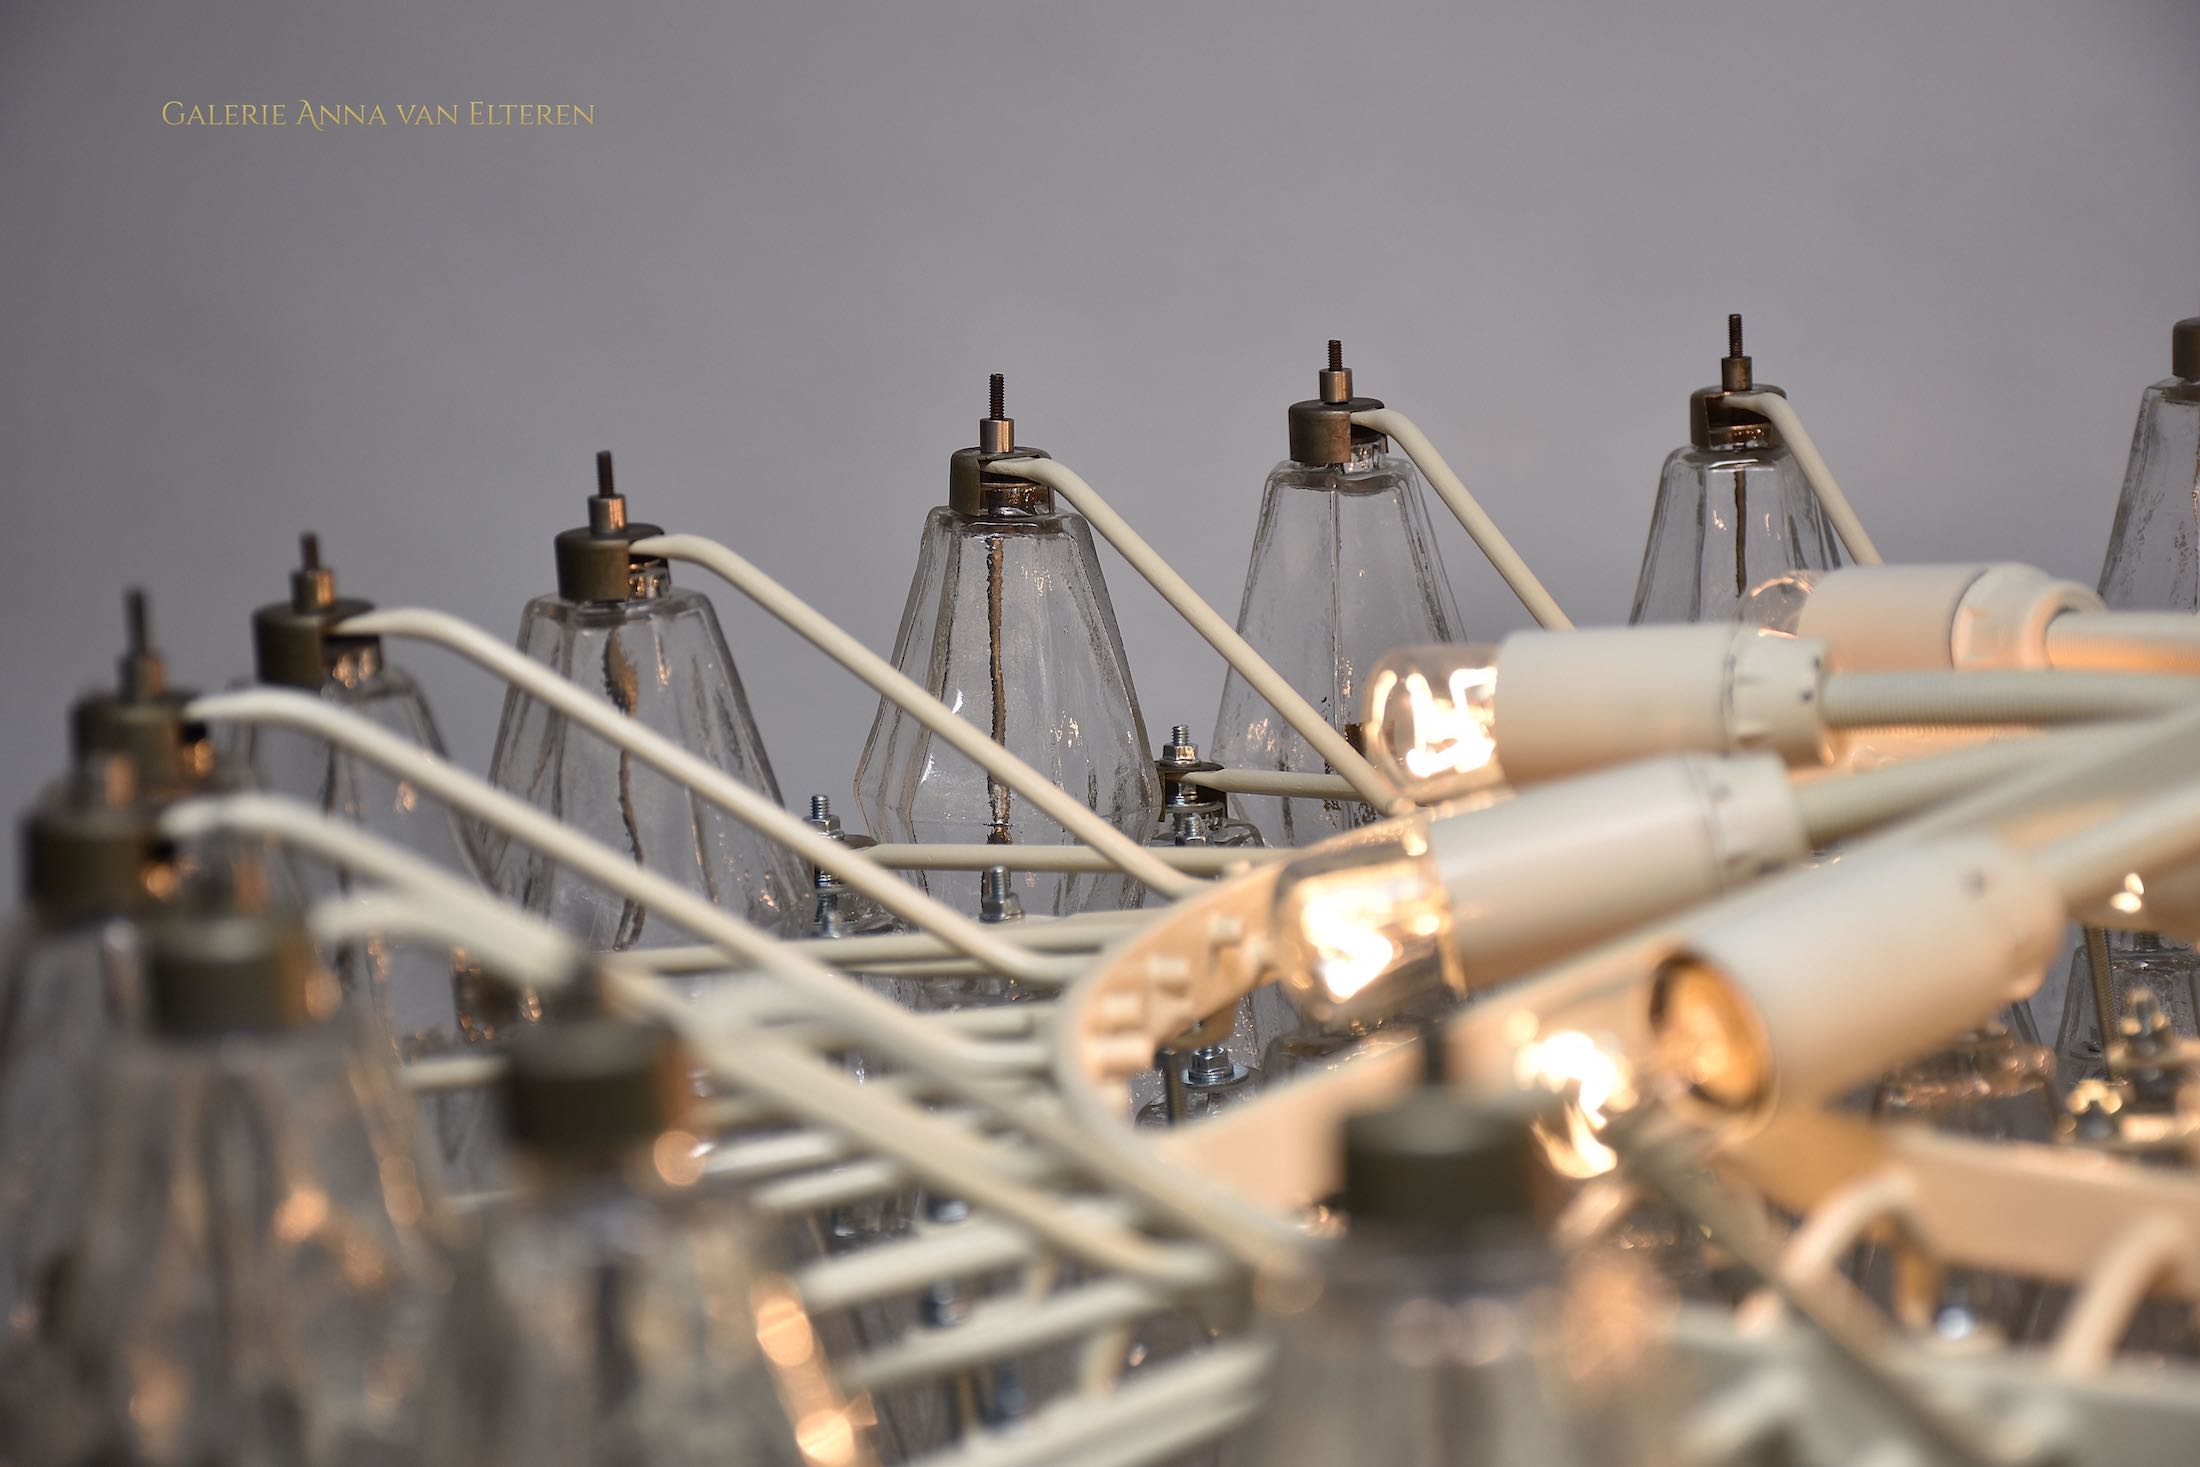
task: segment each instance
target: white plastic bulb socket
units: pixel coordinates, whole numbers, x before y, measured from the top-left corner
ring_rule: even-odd
[[[1320,848],[1295,861],[1278,877],[1276,930],[1284,936],[1278,975],[1297,1007],[1321,1021],[1388,1013],[1442,986],[1464,992],[1512,979],[1584,946],[1737,886],[1804,857],[1810,845],[1781,760],[1769,754],[1734,758],[1668,757],[1542,786],[1487,808],[1409,817],[1383,838]]]
[[[1838,672],[2000,669],[2042,669],[2051,666],[2047,642],[2048,623],[2068,611],[2100,611],[2103,602],[2089,589],[2025,564],[1990,564],[1853,566],[1818,574],[1793,622],[1796,635],[1825,643],[1829,667]]]
[[[1783,889],[1685,938],[1652,977],[1648,1006],[1657,1067],[1683,1090],[1681,1103],[1734,1130],[1753,1130],[1776,1110],[1821,1103],[1984,1022],[2003,1006],[2028,996],[2061,948],[2068,918],[2060,893],[2028,861],[1990,837],[1966,837],[1925,846],[1860,854],[1800,876]]]
[[[1661,754],[1770,752],[1792,767],[1825,764],[1837,753],[1838,737],[1822,718],[1823,647],[1811,640],[1725,624],[1520,632],[1500,643],[1427,646],[1392,651],[1371,673],[1365,721],[1370,758],[1412,797],[1427,804],[1504,781],[1521,786]]]

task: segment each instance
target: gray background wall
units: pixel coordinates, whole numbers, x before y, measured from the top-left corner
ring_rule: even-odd
[[[1139,525],[1214,552],[1182,566],[1212,601],[1234,610],[1263,472],[1283,451],[1283,406],[1310,391],[1323,337],[1343,336],[1363,384],[1427,426],[1578,619],[1624,616],[1660,459],[1684,434],[1686,393],[1713,377],[1726,310],[1745,310],[1761,375],[1787,386],[1883,547],[1894,557],[2009,556],[2094,578],[2141,385],[2165,374],[2169,323],[2200,308],[2200,7],[2189,0],[1850,0],[1842,5],[943,3],[722,4],[0,0],[0,443],[9,517],[0,659],[0,809],[15,810],[60,766],[64,701],[109,674],[125,582],[147,583],[178,679],[215,686],[245,671],[248,609],[281,593],[298,530],[319,529],[348,589],[390,605],[432,603],[506,632],[551,577],[549,536],[577,518],[594,448],[614,447],[639,515],[726,538],[879,647],[892,640],[920,524],[999,369],[1026,435],[1084,471]],[[847,789],[873,701],[731,596],[720,600],[788,796]],[[163,102],[572,100],[597,107],[593,129],[295,130],[165,128]],[[1212,720],[1220,665],[1111,557],[1111,577],[1150,725]],[[480,675],[415,651],[457,756],[484,767],[500,700]],[[1472,630],[1496,634],[1524,619],[1456,531],[1444,544]]]

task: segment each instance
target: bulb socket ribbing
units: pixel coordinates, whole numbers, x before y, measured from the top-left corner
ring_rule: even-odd
[[[168,1039],[199,1040],[296,1030],[321,1022],[334,1012],[337,997],[333,980],[320,968],[304,925],[295,917],[233,910],[172,915],[147,925],[145,939],[147,984],[152,1030]]]

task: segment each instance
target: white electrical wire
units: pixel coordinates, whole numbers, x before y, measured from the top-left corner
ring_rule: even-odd
[[[1351,422],[1394,439],[1416,465],[1539,626],[1548,629],[1568,629],[1574,625],[1492,519],[1477,502],[1428,437],[1401,412],[1386,407],[1352,413]]]
[[[1855,563],[1865,565],[1881,565],[1883,559],[1788,400],[1781,394],[1755,391],[1727,394],[1724,402],[1759,414],[1771,422],[1789,448],[1819,504]]]
[[[1223,793],[1251,794],[1326,800],[1359,800],[1359,795],[1348,781],[1335,774],[1231,768],[1210,771],[1194,770],[1181,776],[1186,782]]]
[[[170,807],[159,817],[162,830],[174,838],[189,840],[222,831],[269,837],[344,870],[402,893],[414,912],[401,920],[408,931],[456,947],[455,936],[478,954],[548,985],[562,981],[581,961],[582,950],[565,935],[514,909],[467,878],[359,827],[293,799],[259,792],[189,798]],[[402,916],[385,900],[379,909],[394,919]],[[337,920],[322,912],[324,924]]]
[[[1824,720],[1829,727],[2032,725],[2140,718],[2194,706],[2200,699],[2200,679],[2104,672],[1995,669],[1951,672],[1844,673],[1826,679],[1820,704]]]
[[[674,534],[644,538],[630,547],[634,553],[696,563],[720,577],[995,778],[1032,802],[1076,839],[1106,855],[1114,865],[1152,889],[1175,898],[1199,889],[1200,883],[1185,879],[1101,816],[942,703],[888,662],[728,547],[696,534]]]
[[[1154,919],[1155,913],[1136,910],[1086,913],[1050,920],[1026,917],[1025,921],[995,925],[1001,939],[1046,952],[1092,953]],[[939,939],[923,933],[891,933],[834,938],[794,939],[787,945],[830,953],[835,967],[860,966],[871,961],[936,958],[953,951]],[[627,957],[638,966],[664,974],[716,973],[727,970],[727,957],[721,948],[707,945],[677,945],[631,951]]]
[[[1227,622],[1183,578],[1092,486],[1061,462],[1049,459],[1017,457],[990,461],[987,473],[1018,477],[1050,487],[1065,498],[1274,709],[1362,797],[1384,813],[1397,813],[1408,807],[1391,784]]]
[[[801,995],[819,1016],[844,1027],[880,1058],[922,1073],[946,1092],[978,1105],[1133,1194],[1164,1219],[1208,1237],[1255,1267],[1272,1258],[1287,1226],[1250,1207],[1221,1208],[1182,1196],[1182,1178],[1156,1157],[1087,1133],[1043,1087],[998,1081],[1018,1078],[1022,1055],[1001,1056],[992,1044],[958,1039],[726,911],[361,717],[302,692],[272,687],[195,698],[184,710],[195,721],[274,724],[313,734],[417,785],[423,792],[530,845],[609,889],[652,909]],[[707,999],[692,1017],[707,1038],[710,1032]],[[744,1056],[730,1061],[737,1079],[745,1079]],[[640,993],[648,979],[627,986]]]
[[[455,652],[687,787],[703,799],[845,882],[849,887],[997,971],[1031,981],[1059,983],[1073,970],[1057,961],[1001,941],[988,928],[879,866],[855,847],[829,837],[673,741],[620,712],[610,701],[586,690],[460,618],[423,608],[378,611],[346,620],[338,629],[347,634],[420,640]]]
[[[2135,672],[2200,674],[2200,616],[2178,612],[2065,612],[2047,623],[2046,648],[2050,664],[2058,668],[2096,669]]]
[[[726,1019],[742,1002],[690,1004],[614,958],[599,964],[605,984],[630,1007],[670,1023],[688,1036],[702,1059],[731,1084],[761,1093],[793,1117],[846,1134],[888,1154],[931,1183],[1023,1223],[1050,1241],[1102,1265],[1149,1277],[1206,1282],[1214,1278],[1213,1266],[1086,1218],[1069,1219],[1054,1196],[1004,1179],[987,1155],[950,1123],[914,1110],[800,1049],[788,1036]],[[532,985],[564,980],[578,970],[583,950],[549,925],[454,884],[448,871],[371,833],[281,797],[248,794],[187,800],[163,814],[163,829],[183,837],[223,829],[269,835],[402,889],[419,907],[414,920],[473,933],[490,972],[523,976]],[[266,689],[200,699],[190,716],[212,722],[243,718],[256,706],[277,705],[272,713],[251,713],[254,721],[281,722],[319,734],[414,782],[455,809],[493,820],[493,807],[472,809],[451,794],[470,780],[424,751],[352,715],[303,693]],[[882,1005],[926,1031],[928,1022],[827,973],[827,981],[873,1006]],[[1005,1107],[990,1106],[1027,1133],[1034,1104]],[[1022,1066],[1044,1065],[1043,1051],[1019,1056]],[[958,1077],[944,1087],[957,1094],[973,1088]],[[292,709],[320,716],[283,718]]]
[[[923,842],[919,843],[884,843],[864,848],[865,856],[888,869],[979,871],[1009,863],[1017,871],[1078,872],[1111,871],[1117,868],[1103,853],[1076,845],[1021,845],[1010,847],[980,843]],[[1179,847],[1155,847],[1153,853],[1174,870],[1200,876],[1216,876],[1243,865],[1284,858],[1293,853],[1281,848],[1190,845]]]

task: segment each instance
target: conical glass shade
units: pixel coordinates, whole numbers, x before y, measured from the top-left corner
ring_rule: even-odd
[[[1844,563],[1840,545],[1792,455],[1781,445],[1716,450],[1684,446],[1668,457],[1663,469],[1629,621],[1636,624],[1706,622],[1736,619],[1751,590],[1775,577],[1802,570],[1825,570]]]
[[[99,1063],[113,1034],[132,1020],[141,1004],[135,928],[125,920],[103,920],[57,928],[27,917],[12,935],[5,965],[0,971],[0,1338],[17,1344],[35,1334],[60,1277],[59,1270],[82,1222],[80,1211],[90,1166]]]
[[[680,785],[514,689],[507,697],[491,764],[491,782],[705,898],[777,932],[806,930],[811,914],[803,871],[788,853]],[[519,649],[778,803],[781,798],[718,620],[708,600],[692,591],[671,587],[659,567],[646,573],[651,594],[616,603],[575,602],[556,595],[539,596],[527,606],[518,638]],[[540,853],[492,834],[486,844],[495,884],[505,895],[601,951],[679,944],[689,937],[655,914],[561,868]]]
[[[893,656],[895,667],[1134,839],[1142,839],[1159,805],[1159,787],[1114,613],[1084,519],[1068,512],[968,514],[943,506],[929,514]],[[1066,844],[1063,827],[934,737],[892,703],[882,700],[858,767],[855,793],[871,832],[887,841],[982,842],[1001,846],[1022,904],[1032,914],[1057,915],[1136,904],[1143,890],[1119,875],[1016,872],[1011,846]],[[931,894],[966,912],[980,908],[977,873],[931,872],[923,878]]]
[[[483,881],[474,828],[450,809],[405,781],[309,733],[282,727],[253,725],[246,728],[240,755],[258,785],[359,825],[448,869],[454,882],[477,886]],[[390,1036],[400,1059],[408,1061],[451,1051],[486,1027],[467,1011],[469,996],[482,991],[478,969],[461,953],[440,952],[418,944],[374,938],[347,945],[333,954],[331,964],[351,1001],[369,1005]],[[324,699],[441,757],[445,751],[435,721],[416,682],[404,671],[383,661],[379,649],[365,647],[333,661],[320,693]],[[491,1184],[498,1150],[486,1092],[474,1089],[429,1094],[420,1099],[422,1123],[451,1191],[472,1192]],[[308,899],[351,890],[355,883],[349,872],[312,862],[292,862],[299,891]]]
[[[2112,609],[2200,610],[2200,384],[2173,377],[2147,388],[2142,397],[2127,470],[2098,587],[2105,603]]]
[[[666,1169],[685,1183],[635,1188],[615,1175],[576,1179],[545,1189],[530,1186],[483,1217],[481,1242],[468,1256],[439,1347],[425,1418],[422,1467],[594,1467],[645,1463],[655,1467],[800,1467],[813,1462],[863,1462],[855,1421],[831,1397],[814,1332],[790,1289],[758,1275],[749,1258],[754,1235],[744,1211],[720,1190],[695,1185],[689,1159],[666,1153]],[[797,1430],[818,1453],[807,1457],[797,1443]]]
[[[1346,467],[1310,467],[1286,459],[1268,475],[1237,622],[1237,631],[1341,732],[1357,718],[1363,677],[1377,657],[1396,646],[1461,640],[1463,627],[1435,544],[1418,476],[1407,460],[1369,450]],[[1321,773],[1326,762],[1234,671],[1224,681],[1210,756],[1226,767]],[[1303,845],[1374,818],[1367,806],[1352,802],[1235,795],[1231,803],[1271,846]]]
[[[11,1430],[6,1439],[30,1461],[94,1461],[177,1467],[208,1463],[343,1464],[400,1461],[447,1272],[431,1182],[414,1164],[411,1110],[384,1044],[341,1017],[297,1031],[200,1037],[128,1036],[114,1042],[102,1072],[104,1115],[75,1248],[50,1318],[47,1347],[8,1373],[8,1389],[44,1439],[38,1452]]]

